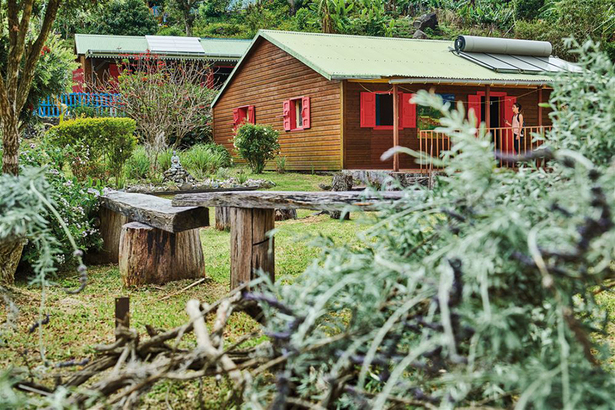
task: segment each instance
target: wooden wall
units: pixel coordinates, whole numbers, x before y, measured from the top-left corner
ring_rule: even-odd
[[[255,105],[256,123],[271,125],[280,132],[281,155],[287,157],[287,170],[341,170],[341,121],[340,82],[329,81],[281,49],[261,38],[254,47],[232,79],[214,107],[214,136],[215,142],[223,145],[235,155],[232,143],[233,134],[233,109],[245,105]],[[306,130],[284,131],[283,126],[282,107],[283,101],[300,96],[309,96],[311,100],[311,128]]]
[[[384,91],[391,90],[392,86],[388,84],[347,82],[344,86],[344,123],[343,127],[344,165],[344,169],[392,169],[392,159],[384,162],[380,160],[380,155],[393,146],[393,130],[377,130],[360,127],[360,93],[364,91]],[[511,96],[517,96],[517,101],[522,105],[526,126],[538,125],[538,93],[536,89],[518,88],[500,88],[492,87],[492,92],[505,92]],[[399,92],[415,92],[420,89],[428,90],[433,87],[437,93],[455,94],[455,101],[465,101],[467,111],[468,95],[475,94],[479,91],[485,91],[484,87],[439,86],[409,84],[399,86]],[[401,145],[419,151],[419,145],[416,128],[408,129],[407,128],[399,131]],[[419,167],[409,155],[400,154],[400,169],[415,169]],[[548,117],[548,109],[543,109],[543,125],[551,124]],[[542,92],[544,101],[548,101],[550,92],[546,90]]]

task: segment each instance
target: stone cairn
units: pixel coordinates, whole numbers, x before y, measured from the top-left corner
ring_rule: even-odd
[[[173,182],[177,184],[192,183],[196,181],[194,177],[193,177],[181,166],[179,157],[174,150],[173,155],[171,159],[171,167],[163,173],[163,182]]]

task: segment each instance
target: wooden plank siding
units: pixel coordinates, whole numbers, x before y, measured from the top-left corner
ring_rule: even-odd
[[[343,123],[344,169],[393,169],[393,159],[384,162],[379,159],[383,153],[393,146],[393,130],[380,130],[360,127],[360,93],[366,91],[385,91],[393,89],[391,85],[368,82],[361,83],[348,81],[344,83],[343,107]],[[522,106],[526,126],[538,126],[538,89],[518,88],[500,88],[492,87],[491,92],[505,92],[510,96],[516,96],[518,101]],[[415,92],[420,89],[428,90],[432,88],[438,93],[455,95],[455,101],[464,101],[467,110],[468,95],[475,94],[479,91],[485,91],[484,87],[476,86],[470,87],[437,85],[420,85],[410,84],[399,86],[399,92],[410,93]],[[399,131],[400,145],[419,151],[419,147],[416,128],[405,128]],[[400,169],[415,169],[419,167],[412,158],[404,154],[400,154]],[[543,108],[543,125],[550,125],[549,109]],[[548,101],[550,90],[543,90],[543,101]]]
[[[256,123],[270,125],[280,132],[281,155],[287,158],[287,170],[341,170],[341,132],[340,81],[329,81],[278,47],[261,38],[257,42],[242,63],[214,107],[213,112],[214,141],[223,145],[235,156],[232,140],[234,135],[233,124],[233,108],[254,104]],[[303,96],[310,97],[311,119],[311,128],[306,130],[284,131],[282,114],[283,102],[289,99]]]

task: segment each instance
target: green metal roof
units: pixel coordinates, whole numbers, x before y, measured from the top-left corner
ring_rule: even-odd
[[[461,58],[451,52],[452,41],[407,39],[396,38],[274,31],[263,30],[258,34],[295,57],[328,79],[374,79],[398,77],[413,77],[447,79],[492,80],[513,80],[548,81],[551,77],[543,75],[498,73]]]
[[[121,57],[127,54],[139,54],[149,52],[149,45],[145,36],[94,35],[92,34],[75,34],[75,41],[77,54],[82,54],[88,57]],[[223,61],[238,61],[251,44],[251,40],[204,38],[199,40],[205,54],[204,56],[185,55],[171,52],[165,53],[157,53],[163,58],[201,59]]]
[[[234,57],[238,59],[242,57],[251,44],[251,40],[237,39],[207,38],[201,38],[200,41],[205,53],[209,56],[225,56]]]
[[[372,80],[377,79],[414,78],[426,82],[445,82],[449,81],[459,82],[466,80],[470,83],[494,81],[503,84],[511,84],[542,85],[551,82],[553,78],[545,74],[524,74],[495,72],[458,56],[451,51],[453,45],[453,41],[409,39],[314,33],[262,30],[257,33],[250,46],[215,99],[214,104],[222,94],[243,61],[259,38],[265,39],[299,60],[329,80],[356,79]]]

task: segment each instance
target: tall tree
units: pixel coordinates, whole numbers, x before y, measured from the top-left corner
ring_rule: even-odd
[[[113,0],[108,3],[97,8],[96,12],[92,14],[86,31],[93,34],[130,35],[137,36],[157,34],[158,28],[158,23],[144,0]]]
[[[197,13],[198,6],[202,3],[202,0],[170,0],[168,4],[170,7],[172,13],[179,14],[184,24],[186,36],[193,36],[193,28]]]
[[[7,59],[4,71],[0,74],[0,115],[3,133],[2,137],[3,143],[2,168],[4,173],[18,174],[19,126],[19,116],[27,100],[34,76],[34,71],[50,32],[62,0],[44,0],[36,3],[37,8],[41,10],[42,18],[41,23],[36,33],[30,33],[34,26],[32,19],[35,0],[1,0],[2,13],[6,13],[7,18],[0,27],[2,34],[8,36],[8,50]],[[7,25],[3,27],[5,21]]]

